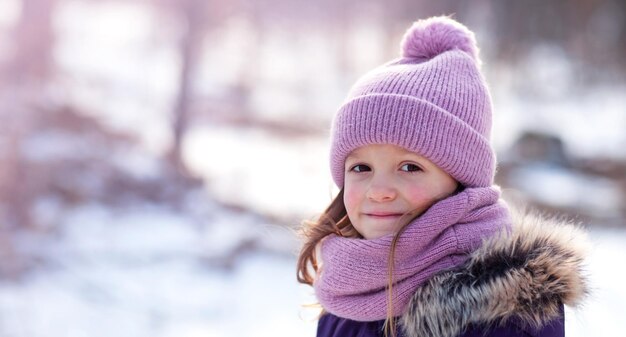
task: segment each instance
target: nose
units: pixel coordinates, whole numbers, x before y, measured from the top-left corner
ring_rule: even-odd
[[[395,200],[397,193],[396,189],[390,184],[378,181],[373,181],[369,187],[367,191],[367,195],[366,195],[368,199],[377,202],[386,202]]]

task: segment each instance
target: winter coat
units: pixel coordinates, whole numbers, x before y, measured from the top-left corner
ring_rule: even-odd
[[[574,227],[555,221],[526,215],[515,217],[513,230],[484,242],[480,248],[471,254],[467,262],[459,268],[441,272],[416,290],[405,314],[399,318],[398,337],[437,337],[520,336],[549,337],[564,336],[564,319],[563,304],[574,306],[587,294],[587,285],[582,268],[585,248],[584,234]],[[370,322],[359,322],[338,317],[327,312],[319,319],[317,337],[382,337],[384,320]]]

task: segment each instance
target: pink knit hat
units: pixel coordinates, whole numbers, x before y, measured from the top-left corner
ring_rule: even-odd
[[[369,144],[394,144],[426,157],[466,187],[484,187],[493,184],[496,160],[490,141],[492,106],[489,92],[479,69],[480,63],[474,35],[468,28],[448,17],[433,17],[415,22],[406,32],[401,45],[401,57],[372,70],[357,81],[334,118],[331,134],[331,169],[333,178],[338,187],[343,187],[345,158],[356,148]]]

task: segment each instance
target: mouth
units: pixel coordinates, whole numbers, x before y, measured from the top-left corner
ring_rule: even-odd
[[[377,219],[394,219],[402,216],[404,214],[402,213],[394,213],[380,212],[377,212],[373,213],[364,213],[366,216]]]

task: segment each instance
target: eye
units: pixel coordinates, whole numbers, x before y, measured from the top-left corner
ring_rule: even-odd
[[[358,164],[354,166],[349,170],[357,173],[362,172],[371,171],[371,169],[369,166],[362,164]]]
[[[401,166],[401,170],[404,171],[409,172],[413,172],[422,171],[422,170],[419,166],[415,164],[408,163]]]

